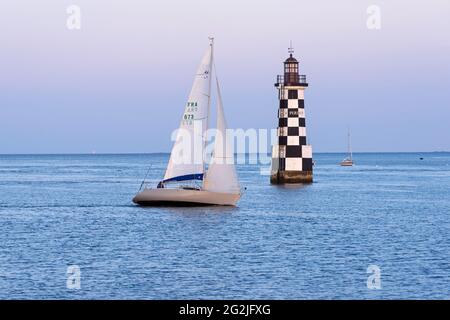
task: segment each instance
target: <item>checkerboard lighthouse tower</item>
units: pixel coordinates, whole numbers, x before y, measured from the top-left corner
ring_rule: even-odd
[[[279,102],[278,119],[278,144],[274,145],[272,151],[272,159],[271,184],[307,183],[311,183],[313,180],[312,146],[307,144],[304,102],[304,90],[308,85],[305,75],[299,75],[299,63],[293,56],[293,49],[291,45],[289,49],[290,56],[284,61],[284,75],[277,76],[277,81],[274,86],[278,89]]]

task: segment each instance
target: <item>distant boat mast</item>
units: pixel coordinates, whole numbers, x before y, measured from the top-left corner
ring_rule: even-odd
[[[350,128],[348,126],[348,151],[350,160],[352,160],[352,155],[351,140]]]

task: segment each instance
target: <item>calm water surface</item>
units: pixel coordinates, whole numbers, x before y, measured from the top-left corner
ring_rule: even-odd
[[[450,298],[450,153],[400,154],[355,154],[356,166],[350,169],[335,165],[343,158],[343,154],[316,154],[315,183],[307,186],[277,187],[269,185],[267,176],[260,175],[261,165],[238,165],[238,172],[242,183],[248,189],[237,208],[210,207],[198,208],[141,208],[130,203],[148,167],[153,165],[148,179],[156,181],[163,175],[168,155],[0,155],[0,298],[87,299],[97,298],[108,299],[220,299],[224,298],[271,299],[339,299]],[[78,265],[81,269],[81,290],[69,290],[66,286],[66,273],[68,265]],[[381,268],[381,290],[367,289],[367,267],[373,263]]]

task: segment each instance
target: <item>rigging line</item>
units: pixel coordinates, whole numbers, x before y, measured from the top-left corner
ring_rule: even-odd
[[[215,61],[213,61],[214,70],[215,72],[216,84],[218,84],[218,75],[217,68],[215,64]]]
[[[150,171],[152,166],[150,165],[142,182],[140,186],[139,191],[141,191],[143,186],[145,183],[145,181]]]

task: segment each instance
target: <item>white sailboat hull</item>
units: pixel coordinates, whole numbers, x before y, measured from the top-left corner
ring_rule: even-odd
[[[339,164],[342,166],[353,166],[353,161],[350,159],[346,159],[344,160]]]
[[[162,188],[160,189],[145,189],[133,198],[133,202],[140,205],[146,206],[169,205],[184,206],[207,205],[212,205],[235,206],[240,198],[240,194],[222,193],[201,190],[169,189]]]

